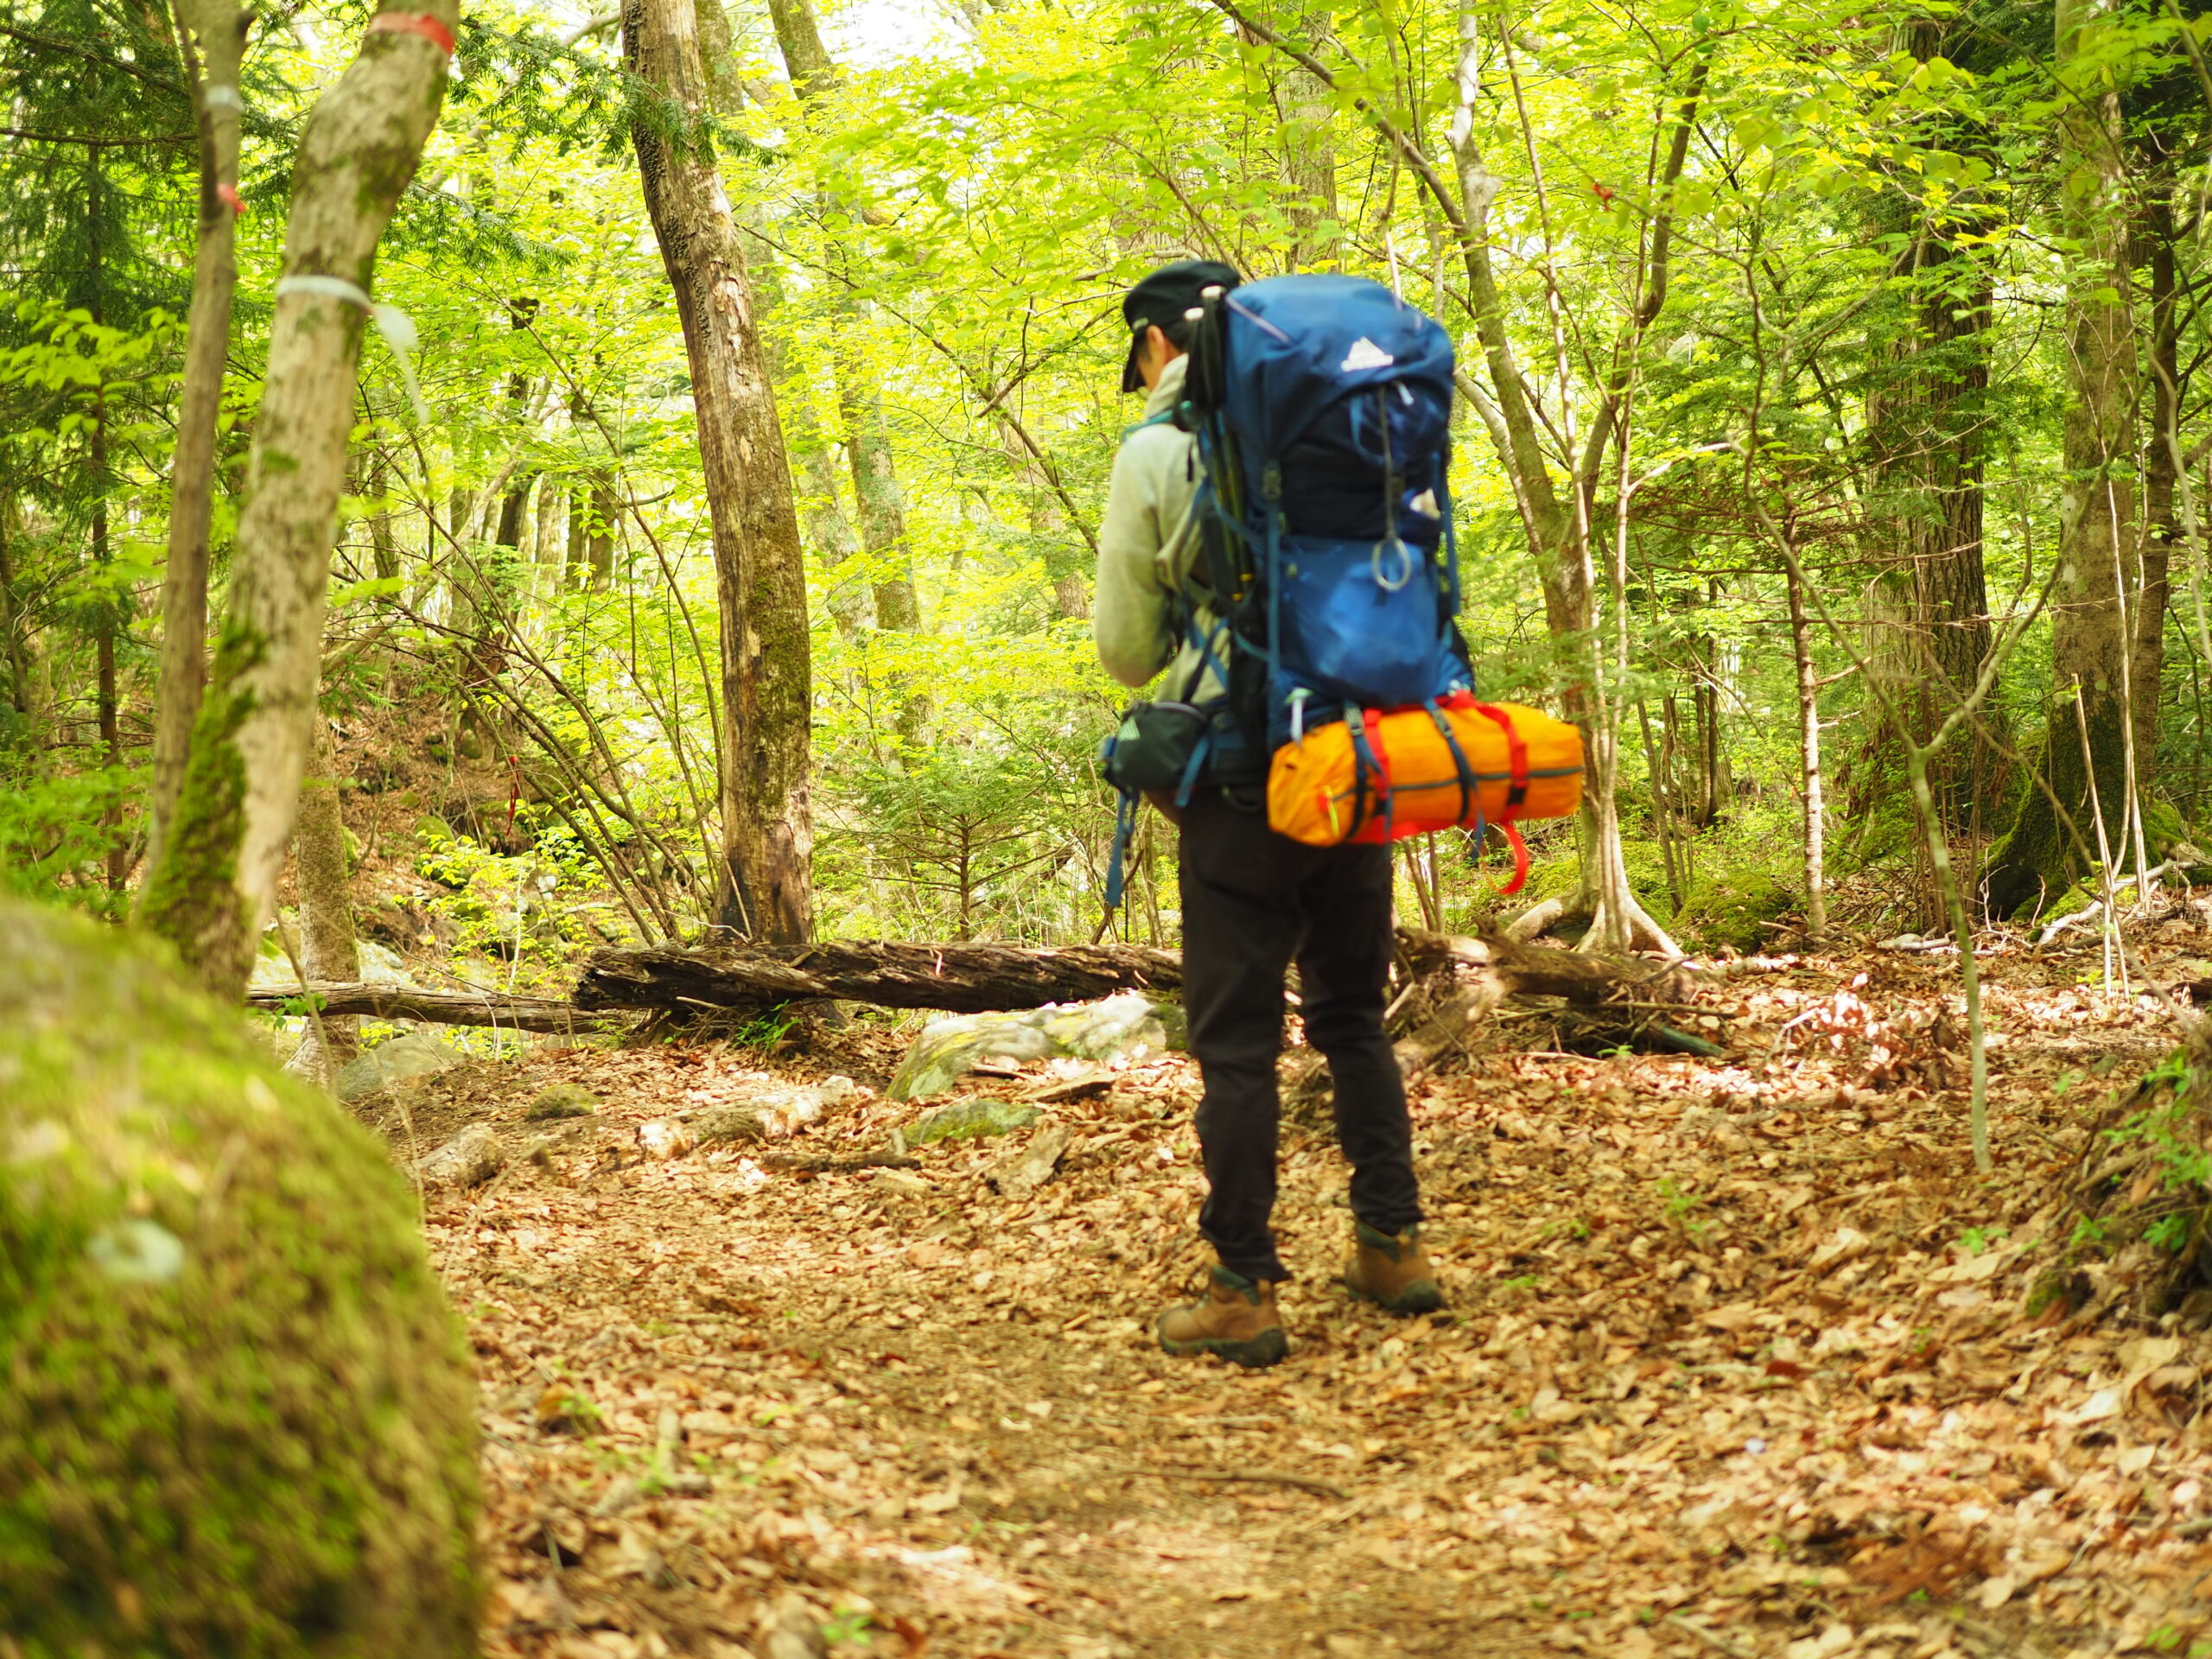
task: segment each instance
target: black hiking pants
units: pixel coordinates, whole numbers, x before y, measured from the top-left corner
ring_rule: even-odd
[[[1203,1096],[1195,1118],[1210,1188],[1199,1227],[1228,1269],[1271,1282],[1287,1278],[1268,1223],[1277,1192],[1278,1096],[1276,1065],[1283,1033],[1286,968],[1297,962],[1306,1040],[1326,1058],[1333,1084],[1338,1136],[1351,1166],[1350,1205],[1359,1221],[1392,1236],[1421,1219],[1402,1077],[1382,1023],[1392,937],[1392,861],[1387,846],[1308,847],[1271,830],[1262,812],[1240,810],[1215,789],[1196,792],[1182,815],[1180,851],[1184,988],[1191,1048],[1203,1070]]]

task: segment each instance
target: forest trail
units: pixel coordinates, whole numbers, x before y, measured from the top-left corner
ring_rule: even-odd
[[[1325,1134],[1287,1130],[1282,1205],[1291,1360],[1262,1374],[1160,1355],[1149,1321],[1197,1275],[1194,1067],[1176,1055],[1121,1069],[1106,1091],[1046,1108],[1075,1138],[1057,1179],[1022,1202],[1003,1200],[982,1177],[1007,1141],[925,1147],[919,1171],[804,1175],[761,1166],[765,1151],[867,1152],[915,1111],[862,1095],[790,1141],[654,1160],[639,1149],[639,1123],[738,1096],[760,1082],[758,1057],[722,1046],[551,1047],[451,1071],[366,1109],[404,1152],[483,1121],[518,1155],[490,1188],[428,1195],[430,1243],[474,1339],[484,1415],[492,1653],[582,1659],[669,1654],[1235,1658],[1297,1654],[1906,1656],[2203,1651],[2212,1467],[2177,1362],[2212,1358],[2212,1339],[2023,1313],[2024,1290],[2072,1226],[2058,1193],[2091,1107],[2171,1047],[2171,1020],[2133,1001],[2074,988],[2082,963],[2014,949],[1991,960],[1997,1177],[1977,1183],[1966,1148],[1963,1044],[1935,1022],[1954,969],[1897,952],[1764,965],[1701,992],[1733,1059],[1489,1053],[1416,1092],[1416,1133],[1451,1313],[1404,1323],[1354,1306],[1332,1281],[1348,1229],[1338,1157]],[[884,1084],[904,1039],[856,1026],[779,1069]],[[556,1083],[597,1096],[596,1116],[525,1124],[526,1103]],[[2152,965],[2196,947],[2202,918],[2184,918]],[[1266,1471],[1308,1484],[1214,1482],[1205,1471]],[[964,1093],[1020,1093],[1024,1080],[971,1078]]]

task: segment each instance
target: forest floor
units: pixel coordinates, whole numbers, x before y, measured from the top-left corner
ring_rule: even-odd
[[[429,1243],[474,1338],[483,1414],[491,1654],[591,1659],[665,1655],[1231,1659],[1289,1655],[1942,1656],[2211,1653],[2212,1423],[2197,1402],[2212,1335],[2061,1300],[2031,1319],[2026,1293],[2075,1226],[2060,1190],[2101,1107],[2173,1046],[2176,1022],[2148,1000],[2094,991],[2095,946],[2037,953],[2016,940],[1987,957],[1995,1175],[1973,1173],[1955,960],[1888,950],[1735,964],[1699,994],[1725,1027],[1728,1059],[1485,1052],[1416,1089],[1417,1143],[1449,1312],[1405,1322],[1354,1304],[1333,1281],[1349,1233],[1340,1161],[1325,1131],[1288,1127],[1281,1205],[1291,1358],[1262,1373],[1160,1354],[1150,1322],[1199,1280],[1192,1065],[1180,1054],[1135,1061],[1044,1113],[1075,1136],[1057,1178],[1025,1199],[1001,1198],[984,1173],[1024,1137],[923,1147],[919,1169],[805,1174],[767,1155],[874,1152],[918,1110],[880,1097],[907,1035],[857,1023],[773,1062],[725,1044],[543,1046],[451,1071],[360,1108],[403,1156],[482,1122],[517,1155],[489,1186],[426,1195]],[[786,1141],[652,1157],[636,1136],[645,1122],[835,1071],[869,1086]],[[2146,929],[2140,949],[2159,978],[2212,974],[2212,906]],[[588,1090],[600,1110],[562,1123],[525,1123],[526,1105],[555,1084]],[[1036,1067],[1024,1078],[970,1077],[961,1093],[1015,1097],[1057,1080]]]

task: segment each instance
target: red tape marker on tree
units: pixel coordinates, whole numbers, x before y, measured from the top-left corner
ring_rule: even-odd
[[[380,11],[367,25],[366,33],[388,33],[414,35],[432,41],[449,58],[456,49],[455,36],[442,22],[430,15]]]

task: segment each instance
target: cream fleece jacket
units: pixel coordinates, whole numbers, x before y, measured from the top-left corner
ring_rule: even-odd
[[[1198,544],[1190,512],[1200,483],[1193,436],[1163,421],[1131,431],[1122,443],[1113,469],[1105,512],[1099,531],[1099,566],[1094,603],[1094,639],[1102,664],[1115,678],[1128,686],[1143,688],[1172,660],[1175,667],[1160,690],[1163,697],[1181,700],[1188,695],[1198,653],[1179,638],[1171,593],[1185,590],[1198,601],[1199,626],[1210,628],[1213,620],[1203,584],[1195,580],[1192,569]],[[1170,361],[1144,405],[1146,419],[1170,411],[1181,398],[1187,357]],[[1200,699],[1218,695],[1224,688],[1210,670],[1197,691]]]

